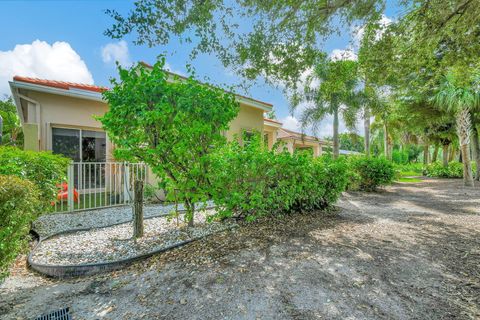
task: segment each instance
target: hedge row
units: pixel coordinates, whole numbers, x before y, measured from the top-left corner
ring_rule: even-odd
[[[51,202],[54,201],[58,190],[57,184],[65,180],[66,176],[66,170],[70,160],[60,156],[47,152],[41,152],[25,151],[12,147],[0,147],[0,174],[7,175],[13,175],[33,182],[39,190],[40,194],[40,200],[43,206],[43,210],[47,211],[51,209]]]
[[[59,183],[65,178],[66,170],[69,160],[46,152],[30,152],[11,147],[0,147],[0,280],[7,274],[8,268],[17,255],[25,248],[31,223],[38,215],[52,209],[51,202],[55,199]]]
[[[442,163],[438,162],[431,163],[427,165],[424,169],[424,174],[429,177],[448,178],[463,178],[463,164],[457,161],[453,161],[448,164],[445,168]],[[472,161],[472,170],[474,174],[476,170],[476,163]]]
[[[395,171],[393,163],[384,158],[365,157],[362,156],[358,157],[352,157],[348,159],[348,165],[350,172],[350,176],[348,188],[352,190],[375,191],[378,187],[391,184],[395,177]]]
[[[286,214],[295,211],[307,211],[326,208],[337,200],[347,183],[347,169],[343,161],[334,161],[327,158],[314,158],[310,155],[303,153],[291,154],[287,152],[278,153],[264,149],[257,138],[244,147],[234,141],[213,156],[212,171],[210,178],[212,185],[212,199],[218,207],[217,217],[224,218],[233,216],[253,220],[261,216]]]

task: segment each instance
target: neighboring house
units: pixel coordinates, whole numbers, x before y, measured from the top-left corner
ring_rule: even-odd
[[[282,128],[282,123],[271,119],[264,119],[264,140],[269,149],[277,142],[282,142],[281,147],[286,148],[291,153],[301,150],[310,151],[315,158],[322,154],[322,147],[332,144],[318,138]]]

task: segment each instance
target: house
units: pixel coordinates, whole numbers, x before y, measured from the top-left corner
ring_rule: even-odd
[[[281,147],[286,149],[291,153],[298,151],[304,151],[311,152],[314,157],[322,155],[323,146],[331,146],[330,142],[318,139],[318,138],[283,128],[282,123],[275,120],[264,118],[264,141],[270,150],[276,142],[281,142]]]
[[[10,83],[11,90],[24,131],[25,141],[25,149],[38,151],[43,150],[51,150],[56,153],[63,154],[77,162],[104,162],[113,160],[112,152],[113,148],[99,121],[94,118],[102,115],[108,110],[108,105],[102,98],[101,92],[108,89],[104,87],[59,81],[15,76]],[[232,139],[237,133],[240,137],[244,131],[252,132],[254,131],[263,132],[264,118],[264,113],[272,110],[271,104],[237,94],[237,100],[240,104],[240,110],[238,116],[231,122],[230,129],[226,132],[227,138]]]
[[[102,92],[109,89],[99,86],[19,76],[15,76],[10,83],[11,90],[24,131],[24,145],[26,150],[42,151],[47,150],[64,155],[74,161],[71,171],[72,184],[83,195],[94,192],[93,200],[100,202],[100,206],[107,206],[113,203],[128,201],[132,178],[130,170],[134,170],[136,175],[141,171],[141,176],[153,184],[155,178],[146,167],[132,167],[116,163],[113,154],[114,147],[95,116],[102,116],[108,109],[108,103],[102,99]],[[241,95],[235,96],[240,105],[240,110],[237,116],[230,124],[229,130],[225,133],[227,138],[231,140],[236,136],[245,137],[245,133],[258,132],[264,135],[266,144],[270,149],[279,140],[284,141],[287,149],[291,152],[298,149],[311,149],[316,157],[320,155],[322,142],[315,138],[296,133],[282,128],[282,122],[264,118],[264,114],[273,110],[271,104]],[[73,204],[69,203],[69,209],[73,208]],[[98,207],[96,201],[93,207]],[[111,193],[115,193],[113,199]],[[121,194],[121,200],[117,195]]]

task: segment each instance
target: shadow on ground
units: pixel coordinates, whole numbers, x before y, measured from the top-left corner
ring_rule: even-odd
[[[382,319],[472,319],[480,317],[480,189],[463,188],[458,180],[430,180],[419,183],[396,184],[378,193],[347,193],[342,198],[335,213],[298,214],[282,218],[270,218],[246,225],[234,231],[220,234],[136,264],[120,272],[68,281],[48,280],[33,274],[20,265],[0,289],[0,313],[6,318],[31,318],[44,312],[70,306],[76,319],[104,318],[109,319]]]

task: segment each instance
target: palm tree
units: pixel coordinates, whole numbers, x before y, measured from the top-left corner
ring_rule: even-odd
[[[308,84],[305,88],[303,99],[298,100],[294,103],[293,108],[297,107],[302,100],[309,104],[303,111],[300,117],[300,121],[303,129],[310,127],[316,132],[321,121],[328,115],[333,115],[333,157],[338,159],[339,153],[339,116],[341,115],[348,129],[354,130],[359,108],[359,95],[357,91],[358,84],[357,69],[357,62],[349,60],[338,60],[336,61],[328,60],[321,63],[317,64],[311,77],[307,82]],[[320,83],[316,86],[311,84],[316,81]]]
[[[469,82],[464,81],[465,76],[451,71],[444,78],[440,85],[438,92],[435,97],[436,104],[447,111],[455,114],[456,122],[456,128],[459,141],[463,165],[464,186],[474,186],[470,157],[470,152],[469,148],[472,125],[470,111],[478,107],[480,99],[480,93],[478,87],[478,77]]]

